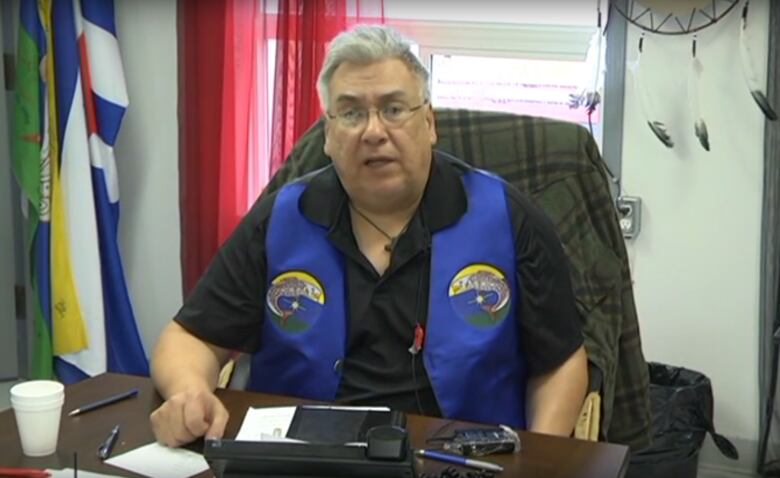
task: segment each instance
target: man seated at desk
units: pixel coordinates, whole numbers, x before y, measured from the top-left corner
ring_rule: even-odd
[[[165,401],[150,417],[158,441],[176,447],[202,436],[222,437],[229,414],[214,393],[219,372],[234,350],[253,354],[248,389],[357,405],[384,405],[407,412],[489,423],[501,423],[538,432],[570,436],[575,425],[587,388],[587,362],[566,259],[551,222],[522,193],[497,177],[477,171],[451,156],[432,150],[436,132],[426,69],[410,50],[410,43],[385,26],[358,26],[332,40],[319,77],[318,90],[325,115],[325,151],[333,163],[257,201],[218,253],[176,317],[162,333],[152,357],[152,378]]]

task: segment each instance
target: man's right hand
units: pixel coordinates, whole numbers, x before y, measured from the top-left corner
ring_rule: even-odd
[[[212,391],[203,389],[201,390],[180,392],[170,396],[165,402],[150,415],[151,426],[157,441],[171,447],[177,447],[189,443],[202,436],[209,438],[222,438],[229,416],[228,411]]]

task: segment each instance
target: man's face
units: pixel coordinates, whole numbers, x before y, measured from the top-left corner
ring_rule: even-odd
[[[429,174],[432,145],[436,140],[433,112],[428,104],[424,104],[423,88],[419,80],[400,59],[389,59],[367,64],[343,63],[336,70],[329,84],[330,102],[327,115],[337,117],[328,119],[325,126],[326,139],[324,150],[331,159],[345,189],[352,199],[377,206],[390,207],[418,199],[424,188]],[[380,113],[388,113],[384,118],[391,117],[394,112],[421,106],[400,122],[384,121]],[[367,120],[352,124],[343,120],[345,113],[360,115],[368,109]]]

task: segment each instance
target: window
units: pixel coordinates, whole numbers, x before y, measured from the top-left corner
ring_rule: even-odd
[[[593,75],[593,66],[585,62],[595,27],[582,26],[485,24],[460,22],[423,22],[390,20],[390,24],[408,36],[419,41],[419,56],[431,73],[432,104],[436,107],[477,109],[548,117],[575,122],[588,126],[588,118],[584,108],[569,109],[569,95],[578,93]],[[600,146],[602,141],[601,104],[591,118],[593,135]]]
[[[432,104],[445,108],[462,108],[547,117],[588,125],[588,117],[584,108],[569,108],[569,96],[579,92],[581,79],[589,74],[588,65],[583,61],[527,59],[479,56],[433,54],[431,58],[431,82]],[[600,135],[600,115],[597,109],[591,119],[598,142]]]
[[[584,108],[571,109],[568,105],[569,95],[578,93],[593,75],[586,59],[595,26],[589,26],[594,12],[588,7],[577,13],[577,18],[557,19],[568,21],[570,25],[551,24],[485,23],[457,21],[404,20],[417,14],[418,6],[409,5],[405,14],[400,3],[395,10],[386,12],[386,23],[410,38],[420,42],[412,48],[431,73],[432,104],[436,107],[463,108],[499,111],[548,117],[575,122],[588,126],[588,119]],[[270,157],[271,103],[274,96],[274,77],[276,40],[267,39],[266,71],[258,73],[266,76],[267,97],[266,120],[260,144],[266,153],[264,157]],[[598,144],[602,144],[602,104],[591,117],[592,133]],[[539,20],[544,12],[536,12]]]

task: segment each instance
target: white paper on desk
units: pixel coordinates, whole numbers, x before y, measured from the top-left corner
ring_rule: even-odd
[[[273,441],[300,442],[300,440],[296,440],[285,438],[295,414],[296,408],[295,406],[279,407],[249,408],[245,416],[240,429],[235,440],[250,441]]]
[[[240,429],[235,439],[246,441],[269,441],[305,443],[305,441],[286,437],[298,406],[285,406],[278,407],[249,408],[245,416]],[[337,406],[329,405],[302,405],[303,408],[334,410],[377,411],[391,411],[388,407]],[[344,444],[346,445],[365,446],[365,443],[356,442]]]
[[[210,468],[203,455],[181,448],[171,448],[154,442],[108,459],[104,463],[131,471],[135,473],[154,478],[160,477],[173,478],[187,478],[200,473]]]
[[[68,468],[60,470],[47,469],[46,471],[50,474],[50,478],[73,478],[74,474],[73,469]],[[117,475],[111,475],[105,474],[86,471],[79,469],[78,472],[78,478],[122,478]]]

